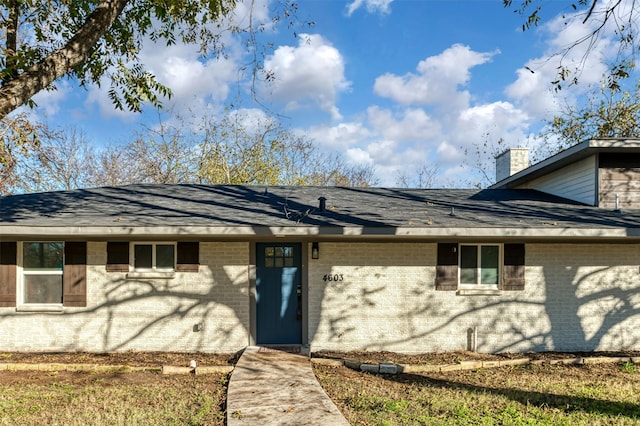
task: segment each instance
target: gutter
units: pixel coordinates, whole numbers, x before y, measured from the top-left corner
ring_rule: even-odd
[[[22,226],[10,225],[0,227],[0,240],[35,239],[52,239],[56,238],[100,240],[115,239],[130,239],[134,237],[141,239],[181,239],[197,237],[204,239],[228,238],[233,240],[278,237],[282,238],[319,237],[336,240],[354,238],[358,239],[367,238],[386,240],[399,238],[443,240],[465,238],[469,239],[480,238],[520,239],[525,238],[580,239],[599,239],[640,240],[640,227],[616,227],[582,228],[564,226],[542,227],[486,227],[468,228],[446,227],[338,227],[304,226],[270,227],[236,226],[210,227],[211,226],[117,227],[92,226],[88,227],[66,227]]]

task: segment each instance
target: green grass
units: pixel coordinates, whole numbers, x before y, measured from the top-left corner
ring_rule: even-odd
[[[635,369],[622,365],[599,365],[565,366],[549,366],[501,367],[502,368],[417,375],[374,375],[341,368],[315,366],[316,375],[327,392],[340,408],[352,425],[565,425],[640,425],[640,376]]]
[[[0,385],[0,425],[122,425],[224,425],[224,407],[227,379],[227,375],[177,376],[164,376],[152,373],[93,375],[89,373],[64,374],[54,377],[35,377],[36,373],[28,373],[26,379],[17,378],[12,384],[3,379]]]

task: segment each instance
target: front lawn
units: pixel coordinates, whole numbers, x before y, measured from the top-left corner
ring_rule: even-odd
[[[596,425],[640,425],[640,373],[634,364],[591,364],[587,365],[527,365],[512,367],[416,374],[382,375],[363,373],[343,367],[314,366],[315,373],[324,388],[352,425]]]
[[[0,425],[62,425],[66,426],[105,425],[224,425],[225,405],[228,374],[185,375],[169,376],[151,372],[126,372],[98,373],[58,371],[26,371],[14,372],[2,371],[0,375]]]

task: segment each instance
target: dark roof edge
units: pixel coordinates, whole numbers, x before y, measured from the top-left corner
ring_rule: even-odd
[[[630,138],[601,138],[587,140],[564,150],[490,186],[489,189],[513,188],[514,186],[519,185],[531,180],[559,169],[565,166],[600,152],[636,152],[640,153],[640,139]]]

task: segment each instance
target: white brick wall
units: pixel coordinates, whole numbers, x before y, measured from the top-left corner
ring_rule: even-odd
[[[64,314],[15,312],[15,308],[0,308],[1,351],[58,351],[73,350],[99,352],[133,350],[156,351],[177,351],[234,352],[245,347],[249,340],[249,243],[200,243],[200,273],[176,273],[173,279],[128,280],[125,273],[105,272],[106,254],[106,242],[89,242],[88,246],[87,287],[87,308],[64,308]],[[204,325],[203,331],[194,331],[194,326],[200,323]]]
[[[437,244],[401,244],[349,244],[321,243],[321,260],[311,261],[309,269],[309,332],[312,350],[388,350],[410,352],[461,350],[468,348],[468,330],[476,326],[478,335],[477,349],[484,352],[564,350],[569,351],[640,349],[640,266],[640,244],[605,245],[526,244],[526,285],[524,291],[505,292],[494,296],[460,296],[453,292],[434,291],[434,280]],[[344,281],[323,281],[324,274],[341,275]]]
[[[526,244],[526,285],[524,291],[505,292],[491,296],[462,296],[452,292],[435,291],[434,284],[437,245],[433,243],[324,243],[320,243],[320,260],[309,260],[308,275],[309,306],[308,310],[309,338],[313,350],[384,350],[411,352],[462,350],[468,348],[468,330],[476,327],[478,336],[477,349],[482,352],[559,350],[568,351],[640,349],[640,244]],[[177,273],[174,279],[127,280],[126,274],[105,272],[106,242],[90,242],[88,246],[88,308],[65,308],[64,313],[40,313],[16,312],[15,308],[0,308],[0,351],[55,351],[76,350],[97,352],[130,350],[232,352],[244,348],[249,342],[249,266],[250,244],[246,242],[200,243],[200,273]],[[198,333],[193,327],[202,322],[205,328]],[[331,281],[322,278],[331,275]]]

